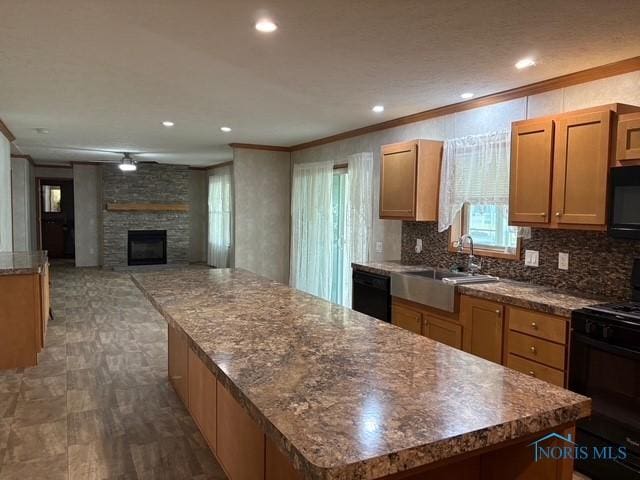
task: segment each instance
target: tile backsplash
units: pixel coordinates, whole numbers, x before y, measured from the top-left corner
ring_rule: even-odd
[[[501,277],[551,286],[585,295],[595,295],[624,300],[630,297],[630,279],[633,260],[640,257],[640,241],[612,239],[606,233],[569,230],[556,230],[532,229],[531,239],[524,240],[520,260],[509,260],[483,257],[483,272]],[[437,223],[417,222],[403,222],[401,259],[404,264],[425,264],[449,269],[454,264],[465,266],[467,256],[448,252],[449,232],[438,233]],[[529,267],[524,265],[524,249],[539,250],[539,267]],[[569,253],[569,271],[558,269],[558,252]],[[414,248],[417,237],[423,240],[423,251],[419,254],[415,253]]]

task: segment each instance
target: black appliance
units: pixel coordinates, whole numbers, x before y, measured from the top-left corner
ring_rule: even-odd
[[[635,166],[617,167],[611,168],[611,206],[609,222],[609,234],[614,237],[623,238],[640,239],[640,166]]]
[[[391,307],[390,278],[387,276],[379,275],[354,269],[352,279],[352,309],[386,322],[391,322]]]
[[[623,480],[640,478],[640,259],[634,262],[632,278],[632,300],[626,303],[597,305],[574,311],[571,320],[571,340],[569,374],[569,389],[592,398],[592,417],[577,422],[576,443],[586,446],[599,446],[626,447],[628,457],[624,460],[606,460],[598,459],[576,460],[574,468],[596,480],[612,479]]]

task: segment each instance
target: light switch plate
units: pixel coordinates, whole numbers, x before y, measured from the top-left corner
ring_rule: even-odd
[[[558,255],[558,268],[562,270],[568,270],[569,268],[569,254],[567,253],[560,252]]]
[[[383,242],[381,241],[377,241],[376,244],[376,252],[378,253],[382,253],[383,251]]]
[[[525,250],[525,266],[539,267],[539,252],[534,250]]]

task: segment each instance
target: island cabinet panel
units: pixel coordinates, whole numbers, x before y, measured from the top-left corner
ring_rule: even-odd
[[[44,349],[46,335],[50,313],[50,287],[49,264],[45,263],[42,268],[42,271],[40,275],[40,304],[41,308],[40,323],[40,350]]]
[[[179,397],[186,406],[189,406],[188,397],[188,348],[185,337],[173,327],[169,324],[168,329],[168,371],[169,379]]]
[[[188,370],[189,410],[200,430],[203,436],[213,451],[216,452],[216,379],[214,375],[207,367],[196,353],[190,348],[188,354]]]
[[[478,298],[462,295],[460,302],[460,320],[463,326],[463,350],[496,363],[502,363],[503,347],[503,312],[504,308],[502,304]]]
[[[256,480],[263,479],[265,474],[265,436],[260,427],[248,414],[225,387],[218,380],[217,385],[217,441],[216,452],[219,460],[231,480]]]
[[[439,141],[421,140],[407,142],[383,146],[381,153],[380,218],[422,221],[433,221],[437,219],[437,215],[442,149],[443,143]]]
[[[14,275],[0,275],[0,369],[9,369],[35,366],[37,362],[37,354],[42,348],[43,335],[42,331],[40,287],[40,279],[38,274],[16,274]]]
[[[564,116],[556,121],[556,133],[554,162],[553,211],[552,224],[562,225],[570,224],[604,226],[606,222],[607,188],[610,152],[611,125],[612,111],[604,111]]]
[[[397,326],[418,334],[422,334],[423,322],[421,312],[398,304],[392,304],[392,323]]]
[[[458,349],[462,349],[462,326],[455,322],[443,319],[433,315],[425,314],[424,317],[424,323],[425,335],[430,338],[437,341]]]
[[[549,220],[549,212],[550,208],[554,125],[553,120],[539,121],[523,121],[514,123],[512,129],[511,161],[510,174],[510,194],[509,217],[510,223],[546,224]]]
[[[616,157],[617,165],[636,164],[640,163],[640,113],[629,113],[631,114],[620,115],[618,119],[617,128]]]
[[[269,438],[266,438],[265,459],[266,463],[265,470],[265,480],[302,480],[303,476],[299,471],[295,470],[291,462],[278,448]]]

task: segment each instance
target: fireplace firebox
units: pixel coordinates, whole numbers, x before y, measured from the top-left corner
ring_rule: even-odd
[[[137,265],[144,265],[167,264],[167,239],[166,230],[128,230],[128,265],[132,266]]]

